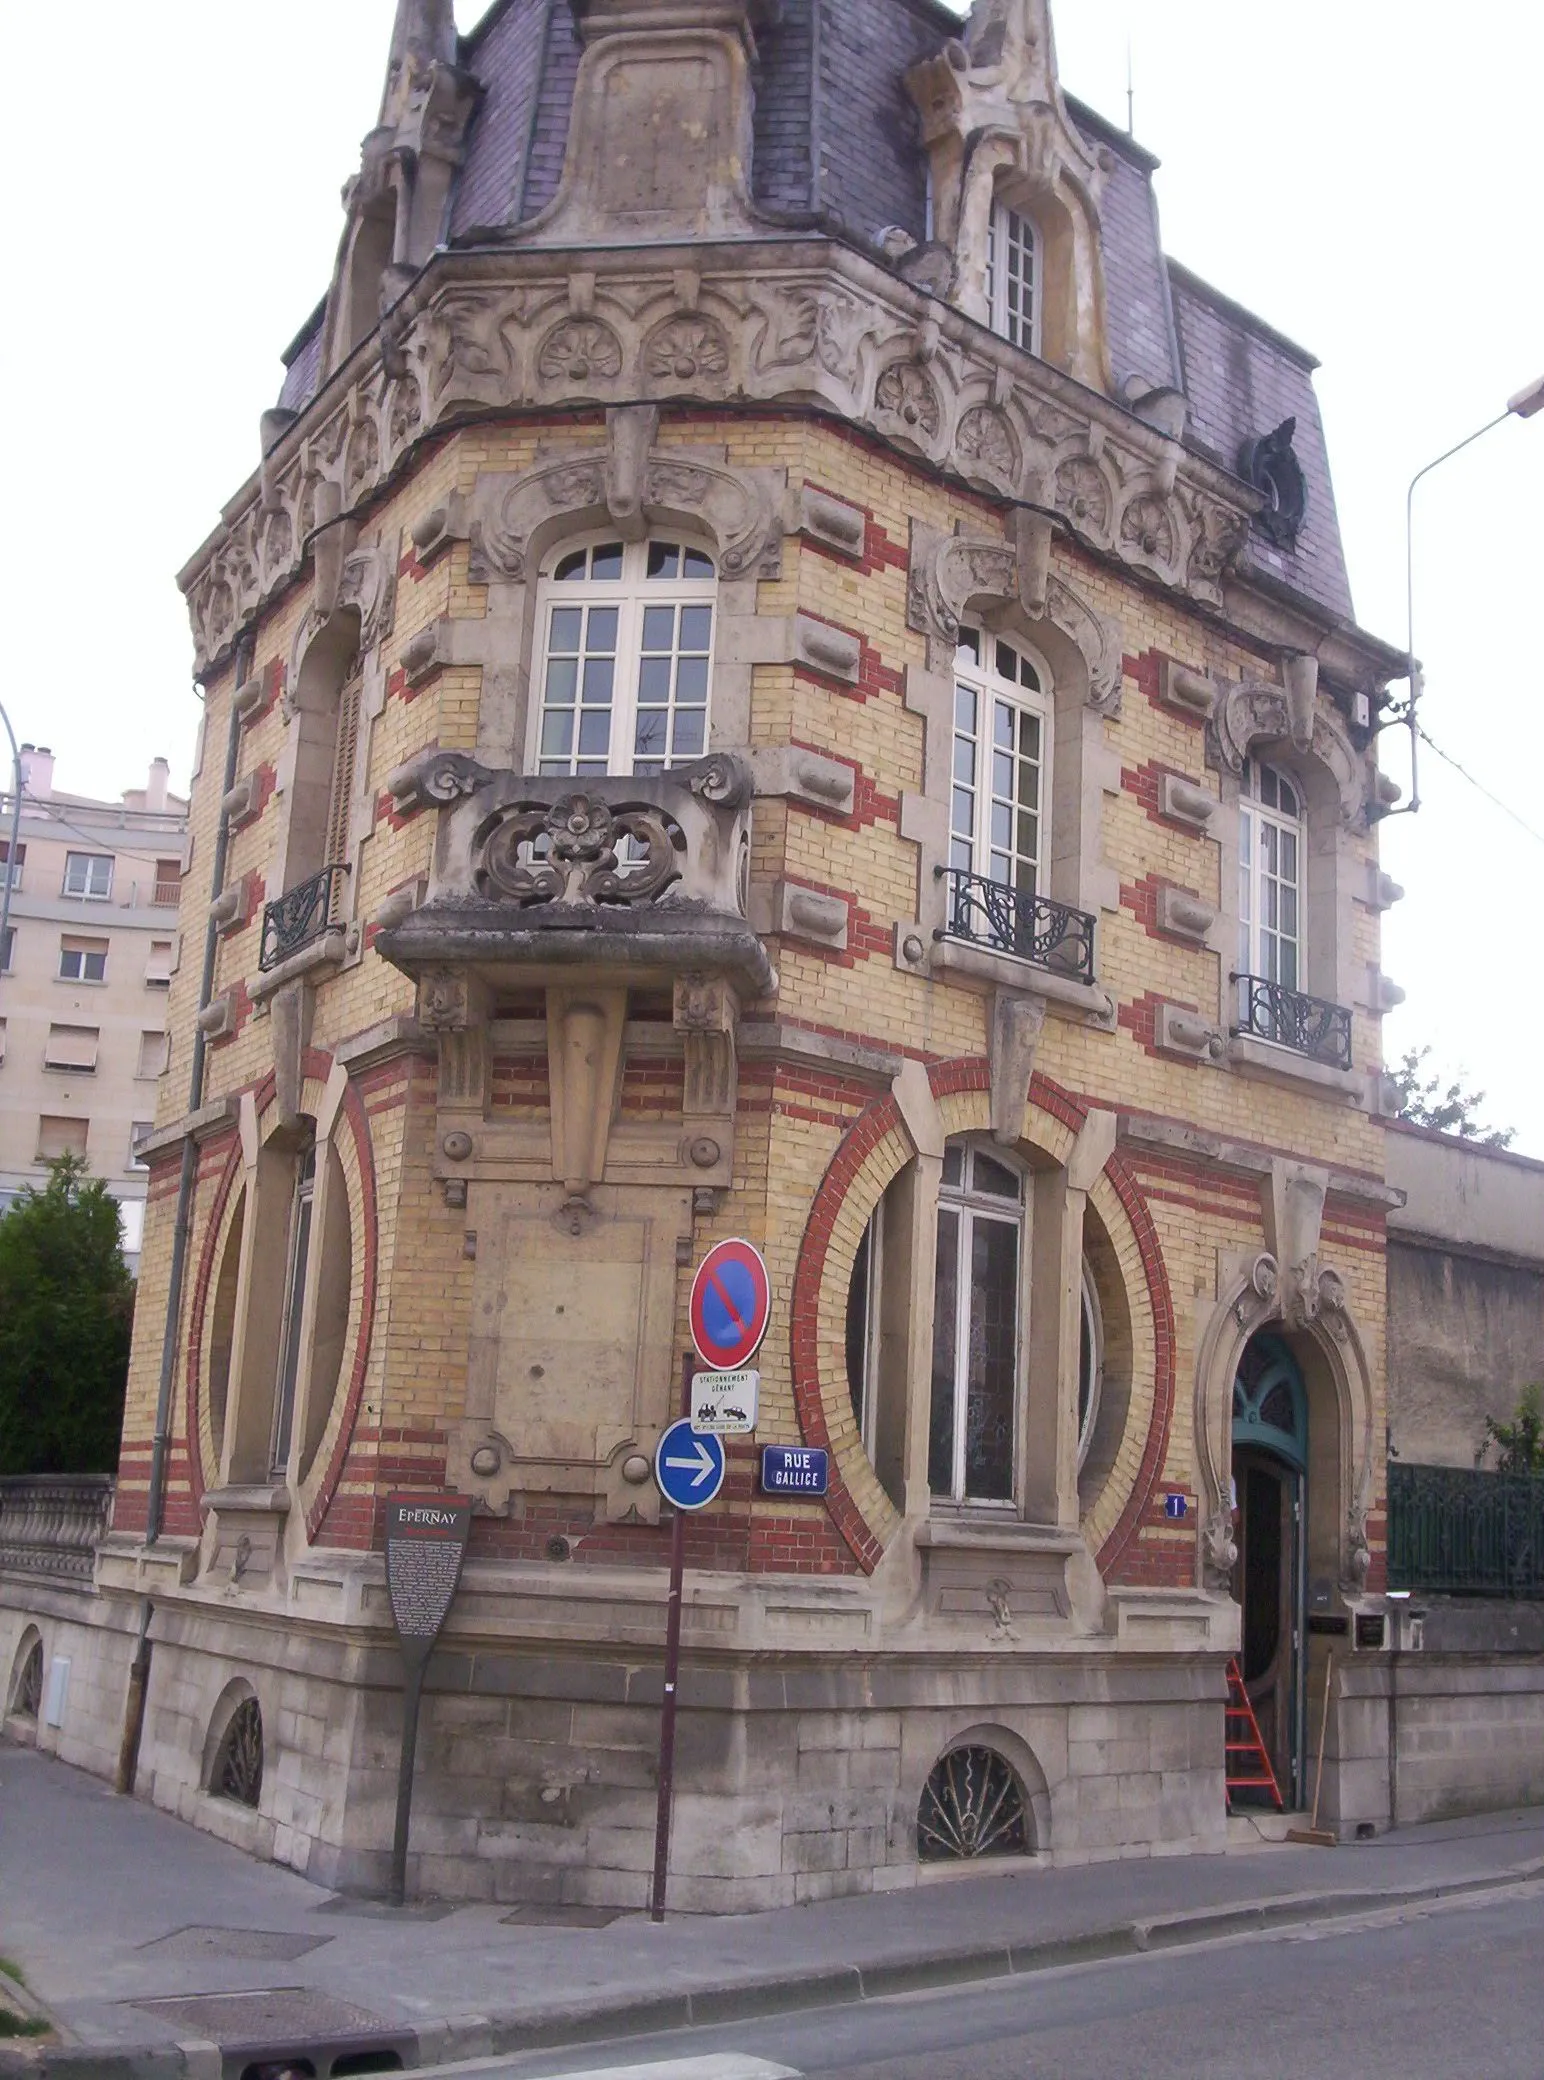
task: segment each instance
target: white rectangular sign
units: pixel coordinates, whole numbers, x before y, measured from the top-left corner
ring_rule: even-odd
[[[716,1371],[700,1370],[693,1377],[690,1422],[696,1431],[706,1434],[726,1435],[752,1432],[756,1426],[760,1372],[754,1369]]]

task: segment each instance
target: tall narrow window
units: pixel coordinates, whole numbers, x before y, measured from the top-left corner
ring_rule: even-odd
[[[882,1275],[883,1222],[878,1209],[866,1226],[855,1257],[850,1281],[845,1326],[846,1369],[853,1412],[864,1448],[872,1460],[874,1456],[877,1409],[878,1309]]]
[[[289,1221],[284,1304],[274,1408],[271,1465],[274,1475],[282,1476],[288,1464],[299,1362],[304,1296],[309,1260],[316,1171],[316,1153],[314,1143],[298,1158],[294,1194]]]
[[[956,1142],[946,1149],[938,1217],[928,1483],[936,1499],[1011,1505],[1015,1497],[1020,1261],[1024,1213],[1024,1182],[1020,1173],[984,1150]]]
[[[13,966],[16,931],[14,926],[7,926],[0,938],[0,974],[11,973]]]
[[[1035,894],[1048,849],[1042,799],[1048,760],[1050,711],[1041,673],[1033,661],[1009,641],[963,627],[956,656],[950,863],[957,870],[991,879],[1028,895]]]
[[[1250,760],[1245,768],[1239,818],[1239,958],[1242,1023],[1252,1025],[1249,1007],[1249,977],[1296,992],[1301,989],[1304,965],[1302,882],[1304,847],[1303,804],[1294,782],[1273,766]]]
[[[992,329],[1026,352],[1038,353],[1038,240],[1033,221],[999,201],[993,205],[988,230],[987,289]]]
[[[633,544],[605,541],[558,554],[545,577],[539,595],[541,701],[534,754],[540,773],[556,775],[651,774],[704,755],[708,739],[708,705],[716,583],[714,562],[705,552],[677,542],[652,540]]]
[[[9,838],[0,838],[0,884],[5,883],[8,867],[10,871],[10,887],[13,895],[21,893],[23,888],[24,872],[27,847],[25,841],[18,841],[15,848],[14,865],[11,860],[10,843]]]

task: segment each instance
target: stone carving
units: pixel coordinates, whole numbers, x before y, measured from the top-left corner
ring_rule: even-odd
[[[643,445],[643,434],[653,430],[652,408],[626,408],[629,418],[616,413],[608,449],[550,461],[514,478],[485,476],[470,503],[471,572],[475,580],[527,578],[530,534],[556,511],[588,517],[606,512],[624,534],[635,532],[658,515],[678,516],[697,523],[714,541],[721,576],[774,575],[782,552],[778,491],[767,472],[745,472],[684,452]]]
[[[989,1037],[991,1132],[994,1140],[1004,1146],[1013,1146],[1024,1133],[1025,1114],[1036,1053],[1046,1017],[1045,1000],[999,989],[993,1000]]]
[[[581,384],[612,380],[621,373],[624,358],[620,339],[606,322],[592,317],[563,319],[543,340],[537,356],[537,371],[545,381]]]
[[[484,840],[473,878],[477,892],[523,904],[559,903],[634,904],[654,901],[679,875],[675,853],[682,840],[678,824],[650,806],[612,808],[584,792],[573,792],[548,805],[535,804],[508,812]],[[624,845],[631,854],[625,866],[618,863]]]
[[[1286,687],[1255,681],[1231,682],[1220,689],[1206,731],[1208,763],[1241,775],[1245,761],[1256,744],[1283,744],[1295,741],[1293,706]],[[1323,701],[1315,703],[1307,743],[1298,747],[1329,774],[1338,796],[1341,822],[1354,832],[1366,830],[1369,818],[1368,787],[1370,773],[1337,714]],[[1296,726],[1300,733],[1307,718],[1300,712]]]
[[[1016,1643],[1020,1637],[1012,1622],[1011,1602],[1012,1584],[1007,1578],[997,1577],[985,1584],[984,1596],[993,1620],[986,1637],[992,1642]]]
[[[1078,532],[1097,537],[1108,535],[1110,520],[1110,492],[1103,473],[1096,462],[1087,457],[1073,457],[1057,466],[1054,481],[1056,505],[1072,522]]]
[[[478,788],[496,776],[465,753],[430,747],[388,775],[387,788],[399,813],[409,814],[435,804],[444,805],[475,793]]]
[[[1104,715],[1119,714],[1123,673],[1123,655],[1118,630],[1110,619],[1094,610],[1061,576],[1042,576],[1043,535],[1026,530],[1017,543],[967,536],[945,536],[914,523],[908,574],[908,625],[932,633],[951,646],[958,640],[960,621],[973,600],[998,599],[1017,603],[1031,620],[1047,620],[1074,644],[1088,665],[1088,704]],[[1043,582],[1043,597],[1035,597]]]
[[[1157,494],[1147,493],[1133,498],[1121,515],[1120,539],[1125,547],[1168,566],[1173,563],[1175,555],[1175,527],[1167,502]]]
[[[814,394],[845,418],[913,451],[949,452],[960,472],[999,492],[1036,484],[1079,534],[1150,570],[1156,562],[1135,543],[1110,538],[1121,483],[1153,484],[1151,454],[1132,445],[1124,408],[1091,395],[1081,418],[1038,388],[1038,365],[986,335],[962,341],[923,321],[928,305],[897,276],[845,280],[846,259],[834,253],[823,272],[767,277],[736,256],[717,261],[712,315],[681,311],[651,327],[637,314],[656,304],[661,279],[646,260],[633,278],[588,285],[576,308],[569,279],[477,285],[451,280],[402,320],[379,360],[356,355],[359,374],[276,432],[254,491],[184,578],[200,670],[215,664],[259,607],[295,576],[318,523],[369,497],[409,443],[471,405],[489,409],[528,402],[533,379],[545,396],[628,381],[720,397],[726,392],[771,403]],[[1165,518],[1174,558],[1158,575],[1212,605],[1248,528],[1248,494],[1231,505],[1204,464],[1182,455]],[[707,522],[729,546],[726,575],[764,571],[774,563],[781,537],[766,472],[728,472],[720,462],[696,482]],[[550,511],[607,512],[606,456],[567,463],[596,475],[550,477],[547,494],[501,521],[492,492],[472,497],[491,551],[484,575],[522,579],[528,530]],[[873,375],[870,342],[911,340],[912,352]],[[648,357],[662,370],[668,347],[673,367],[693,359],[697,374],[650,373]],[[951,432],[943,399],[971,397]],[[327,529],[315,543],[331,555],[339,529]]]
[[[979,405],[967,410],[960,419],[954,438],[954,454],[962,465],[976,464],[978,472],[1001,487],[1017,486],[1021,468],[1021,447],[1008,416],[996,407]]]
[[[1238,1558],[1238,1547],[1233,1534],[1232,1514],[1224,1509],[1216,1509],[1208,1515],[1203,1529],[1202,1542],[1203,1585],[1211,1594],[1226,1595],[1231,1592],[1231,1577]]]
[[[428,971],[419,980],[418,1015],[421,1022],[436,1031],[463,1030],[469,1025],[474,1015],[471,979],[466,970],[447,967]]]
[[[880,376],[875,393],[876,406],[879,411],[899,421],[908,431],[929,441],[936,439],[941,423],[941,410],[935,386],[924,370],[914,362],[892,363]]]
[[[674,986],[673,1023],[683,1037],[685,1064],[683,1119],[725,1118],[733,1115],[737,1080],[736,1035],[739,1018],[739,1001],[732,987],[720,976],[692,973],[678,977]],[[702,1137],[695,1137],[689,1159],[708,1169],[719,1159],[718,1146],[709,1139],[712,1155],[696,1145]]]
[[[359,649],[361,656],[372,650],[392,626],[395,598],[395,562],[387,553],[378,547],[370,546],[355,550],[344,559],[338,594],[338,606],[357,608],[360,619]]]
[[[673,318],[656,327],[644,342],[642,360],[645,373],[655,381],[689,382],[722,378],[730,367],[730,350],[723,328],[713,319],[696,313]]]
[[[1321,1296],[1318,1251],[1329,1172],[1317,1167],[1276,1158],[1261,1186],[1262,1212],[1270,1256],[1276,1266],[1276,1298],[1282,1323],[1289,1329],[1304,1327],[1318,1317]]]

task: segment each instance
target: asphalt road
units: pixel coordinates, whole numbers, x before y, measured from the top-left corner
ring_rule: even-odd
[[[675,2062],[714,2053],[744,2053],[808,2075],[843,2074],[849,2080],[1211,2080],[1424,2080],[1424,2076],[1479,2076],[1479,2080],[1539,2080],[1544,2074],[1544,1885],[1532,1884],[1458,1903],[1209,1944],[1144,1957],[780,2018],[443,2070],[482,2080],[522,2080],[656,2065],[657,2080],[669,2080]]]

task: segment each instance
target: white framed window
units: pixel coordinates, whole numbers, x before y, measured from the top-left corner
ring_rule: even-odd
[[[1044,803],[1050,755],[1051,708],[1048,676],[1035,659],[1010,641],[973,628],[962,628],[956,653],[950,866],[1010,886],[1027,895],[1036,894],[1049,850]]]
[[[105,901],[111,896],[114,864],[114,856],[71,851],[67,853],[63,889],[65,895]]]
[[[8,867],[12,895],[22,893],[27,846],[25,841],[17,841],[15,848],[14,865],[11,861],[11,841],[7,838],[0,838],[0,884],[5,883]]]
[[[1026,1189],[1023,1174],[995,1154],[973,1144],[955,1142],[946,1147],[938,1212],[929,1447],[929,1485],[935,1500],[1012,1506],[1017,1490],[1021,1258]]]
[[[156,939],[151,941],[144,980],[147,987],[163,989],[169,988],[172,971],[173,941],[169,939]]]
[[[109,941],[105,939],[72,937],[67,935],[61,939],[59,978],[65,980],[99,983],[105,981]]]
[[[1040,258],[1038,234],[1033,220],[1000,201],[995,201],[989,218],[986,281],[991,329],[1028,353],[1039,353],[1039,292]]]
[[[657,772],[704,755],[708,744],[708,712],[716,586],[715,564],[707,552],[679,541],[652,539],[634,544],[602,539],[552,555],[537,593],[539,701],[531,756],[541,774],[602,775]]]
[[[154,1130],[154,1121],[134,1121],[131,1125],[131,1132],[127,1167],[134,1170],[142,1170],[148,1167],[140,1152],[140,1145]]]
[[[9,974],[13,969],[16,935],[16,927],[8,925],[0,939],[0,975]]]
[[[1239,973],[1295,991],[1302,990],[1306,964],[1304,936],[1303,868],[1306,834],[1303,798],[1294,780],[1272,765],[1250,759],[1244,768],[1239,811]]]

